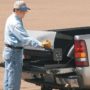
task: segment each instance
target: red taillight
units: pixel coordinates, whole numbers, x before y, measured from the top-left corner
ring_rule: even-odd
[[[89,66],[88,56],[87,49],[86,45],[85,40],[75,40],[74,43],[74,51],[75,61],[75,65],[78,67],[85,67]]]

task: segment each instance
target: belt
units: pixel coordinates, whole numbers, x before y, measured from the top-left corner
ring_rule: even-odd
[[[13,49],[23,49],[23,47],[16,47],[12,45],[6,44],[5,45],[5,46]]]

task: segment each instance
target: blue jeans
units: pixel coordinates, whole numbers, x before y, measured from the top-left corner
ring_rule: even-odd
[[[13,49],[6,47],[5,47],[3,55],[4,55],[5,64],[5,68],[4,81],[4,90],[20,90],[21,78],[22,69],[23,61],[22,57],[23,51],[22,49]]]

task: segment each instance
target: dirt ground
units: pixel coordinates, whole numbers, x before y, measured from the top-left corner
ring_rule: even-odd
[[[24,0],[27,2],[28,6],[32,7],[31,8],[31,11],[27,13],[26,17],[24,19],[24,24],[26,28],[26,29],[41,30],[45,30],[52,29],[74,27],[86,26],[90,26],[90,0]],[[4,45],[3,40],[4,27],[5,23],[7,17],[12,13],[13,3],[16,0],[0,0],[0,62],[2,62],[2,53]],[[22,90],[40,90],[40,87],[30,83],[28,83],[22,80],[21,89]],[[0,90],[2,90],[3,82],[3,77],[4,69],[0,67]]]

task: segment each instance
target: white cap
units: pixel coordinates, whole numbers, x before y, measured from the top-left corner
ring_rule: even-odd
[[[15,1],[13,8],[16,9],[23,11],[25,11],[30,10],[29,6],[28,8],[25,2],[21,0],[17,0],[19,1]]]

